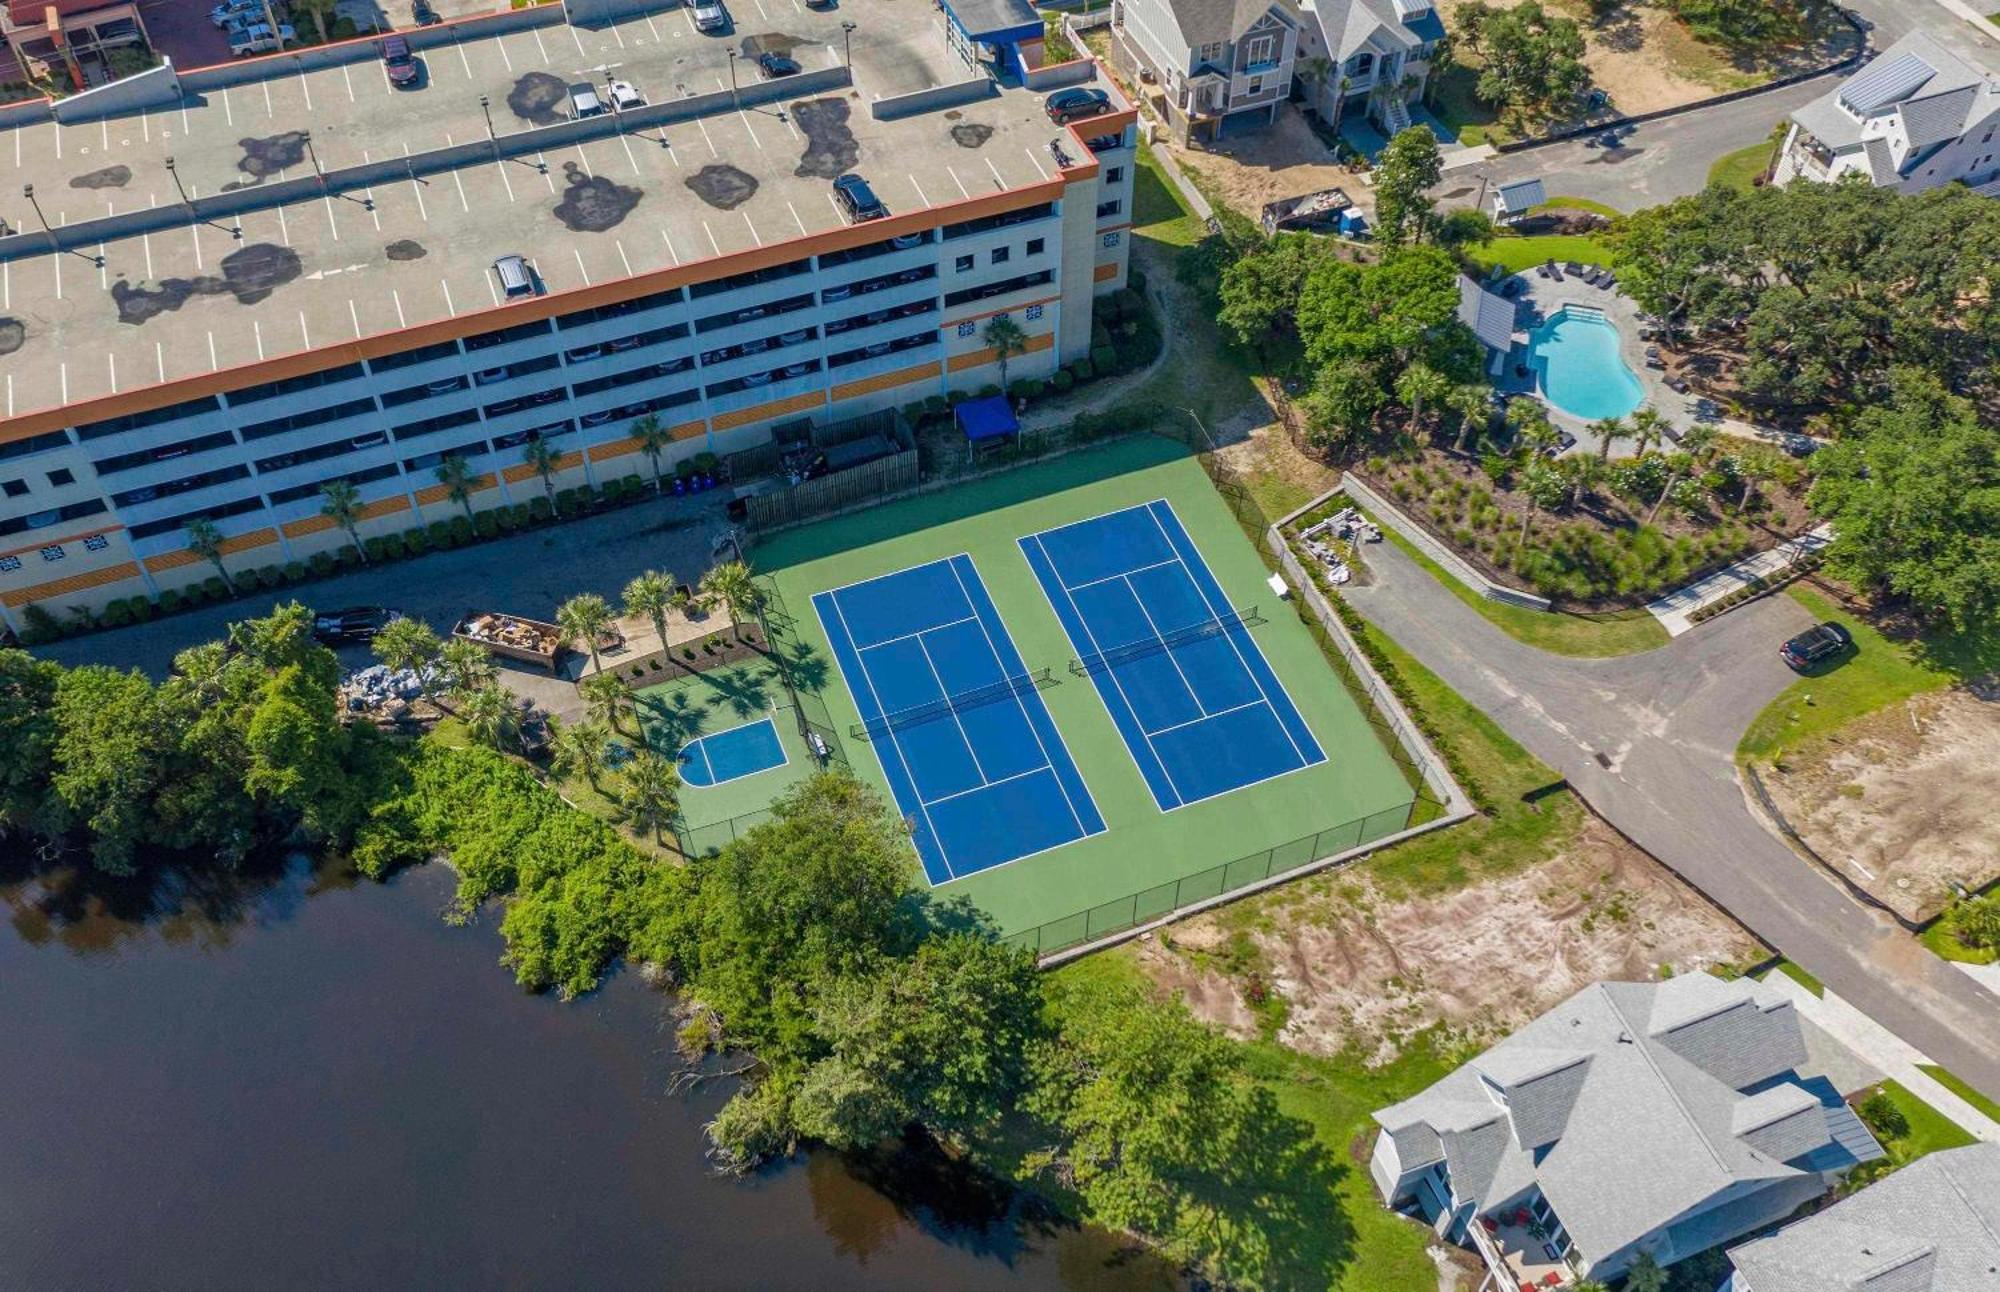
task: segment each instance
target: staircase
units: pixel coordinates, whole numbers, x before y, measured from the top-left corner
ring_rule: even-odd
[[[1381,100],[1381,114],[1386,134],[1392,138],[1398,133],[1411,127],[1412,121],[1407,105],[1398,93],[1392,93]]]

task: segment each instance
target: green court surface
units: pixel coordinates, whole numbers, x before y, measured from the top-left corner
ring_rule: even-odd
[[[752,659],[636,691],[636,710],[648,744],[659,754],[674,760],[691,740],[770,717],[787,759],[783,765],[711,786],[683,785],[679,795],[683,830],[698,852],[726,841],[736,818],[744,829],[762,815],[776,796],[813,772],[815,763],[800,734],[796,716],[775,666],[766,660]]]
[[[1266,568],[1199,464],[1172,441],[1142,436],[771,536],[753,550],[753,564],[774,585],[773,629],[786,644],[801,691],[817,687],[850,766],[891,800],[876,747],[851,733],[860,716],[842,681],[812,602],[812,594],[963,553],[971,558],[1028,670],[1048,667],[1055,682],[1040,694],[1107,824],[1104,832],[945,883],[936,890],[940,899],[963,895],[992,917],[1004,932],[1047,950],[1138,921],[1404,828],[1415,795],[1401,768],[1293,611],[1269,589]],[[1266,621],[1250,632],[1328,757],[1327,761],[1163,813],[1090,679],[1071,671],[1074,650],[1016,540],[1024,536],[1158,499],[1168,500],[1235,609],[1256,608]]]

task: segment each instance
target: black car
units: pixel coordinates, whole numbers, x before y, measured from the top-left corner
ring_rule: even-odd
[[[1827,622],[1816,626],[1786,641],[1779,651],[1786,664],[1796,671],[1803,672],[1844,652],[1851,644],[1851,638],[1846,629],[1837,623]]]
[[[1045,100],[1044,107],[1050,119],[1059,125],[1104,114],[1112,110],[1109,95],[1103,90],[1077,87],[1063,90],[1051,95]]]
[[[833,187],[836,198],[854,221],[859,222],[885,218],[889,213],[886,207],[874,193],[865,180],[857,174],[848,173],[840,176],[833,181]]]
[[[327,646],[370,641],[387,625],[404,617],[400,612],[382,607],[364,606],[315,613],[312,632],[315,640]]]
[[[768,51],[757,55],[756,62],[761,74],[766,79],[775,79],[791,76],[800,72],[801,67],[796,61],[783,55]]]

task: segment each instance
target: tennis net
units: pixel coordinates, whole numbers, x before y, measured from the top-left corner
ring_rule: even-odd
[[[1080,677],[1098,674],[1121,665],[1205,639],[1220,636],[1240,628],[1254,627],[1266,622],[1255,606],[1232,611],[1216,618],[1112,648],[1105,651],[1073,659],[1069,666],[1071,672]]]
[[[1004,678],[997,682],[902,709],[851,726],[850,733],[856,739],[873,741],[898,731],[988,704],[1009,700],[1024,694],[1040,691],[1056,684],[1047,666],[1037,670]]]

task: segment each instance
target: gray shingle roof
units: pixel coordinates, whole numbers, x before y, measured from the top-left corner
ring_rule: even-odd
[[[1515,303],[1483,290],[1471,279],[1462,275],[1458,278],[1460,299],[1457,316],[1486,346],[1503,352],[1511,349],[1513,342],[1513,328],[1516,310]]]
[[[1375,1115],[1401,1148],[1419,1122],[1439,1130],[1454,1191],[1484,1211],[1515,1202],[1530,1185],[1538,1186],[1583,1253],[1596,1259],[1609,1256],[1664,1224],[1698,1213],[1732,1187],[1751,1186],[1729,1211],[1701,1222],[1716,1227],[1717,1241],[1781,1215],[1820,1188],[1818,1171],[1787,1164],[1835,1144],[1821,1099],[1792,1085],[1790,1069],[1806,1057],[1790,1002],[1752,982],[1689,975],[1659,983],[1601,983],[1584,990],[1420,1094]],[[1763,1197],[1763,1185],[1791,1181],[1780,1194]]]
[[[1885,139],[1874,137],[1865,141],[1863,148],[1873,182],[1878,185],[1891,183],[1898,177],[1891,148]]]
[[[1202,45],[1229,42],[1245,32],[1267,12],[1284,7],[1273,0],[1164,0],[1174,19],[1183,40],[1191,50],[1198,50]]]
[[[1910,147],[1915,150],[1958,137],[1965,129],[1968,113],[1978,96],[1978,89],[1973,86],[1964,86],[1946,93],[1914,100],[1902,105],[1901,114]]]
[[[1365,48],[1381,52],[1414,48],[1425,40],[1435,40],[1444,30],[1434,13],[1406,22],[1398,11],[1394,0],[1293,0],[1302,9],[1308,9],[1319,25],[1331,58],[1337,65]]]
[[[1930,1154],[1827,1209],[1773,1235],[1731,1250],[1738,1292],[1993,1292],[2000,1287],[2000,1145],[1982,1144]]]

